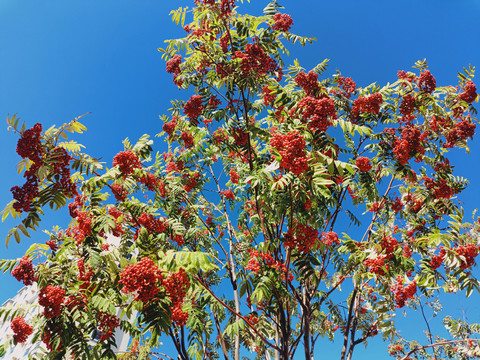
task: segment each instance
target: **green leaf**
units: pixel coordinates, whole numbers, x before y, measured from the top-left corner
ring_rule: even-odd
[[[67,142],[62,142],[57,145],[62,148],[63,148],[69,152],[70,153],[76,153],[80,152],[82,148],[85,148],[85,146],[81,144],[79,144],[75,141],[71,140]]]
[[[318,75],[322,75],[327,69],[328,65],[328,62],[331,60],[327,58],[328,59],[325,59],[314,68],[313,71],[317,73]]]
[[[19,243],[21,242],[20,235],[17,230],[17,228],[14,228],[13,234],[16,242]]]
[[[27,237],[30,238],[30,235],[25,227],[26,226],[24,226],[21,224],[16,227]]]
[[[0,213],[2,216],[2,221],[3,223],[10,214],[14,219],[21,215],[21,213],[16,211],[13,207],[13,205],[16,201],[17,200],[12,200],[6,205],[5,209],[0,212]]]

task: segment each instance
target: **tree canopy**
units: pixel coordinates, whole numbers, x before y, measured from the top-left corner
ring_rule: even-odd
[[[451,337],[434,339],[426,321],[430,343],[421,344],[400,333],[395,314],[408,307],[422,311],[427,304],[439,311],[438,294],[464,291],[467,296],[480,288],[473,270],[479,251],[480,220],[474,215],[465,217],[459,198],[469,182],[456,175],[447,155],[452,148],[466,148],[476,129],[474,67],[470,66],[459,73],[459,84],[439,87],[425,60],[414,63],[413,71],[399,71],[395,83],[362,87],[339,72],[326,77],[328,59],[311,69],[304,69],[297,60],[286,67],[287,42],[307,45],[316,39],[291,33],[294,19],[274,0],[265,8],[262,16],[243,14],[235,0],[194,0],[195,6],[172,11],[172,20],[186,31],[184,38],[169,40],[161,51],[175,86],[190,91],[188,101],[173,100],[157,136],[165,141],[157,151],[149,134],[132,143],[126,139],[111,165],[83,152],[83,147],[67,135],[86,131],[80,117],[59,127],[43,128],[40,122],[29,128],[16,116],[8,117],[9,126],[19,137],[17,149],[25,182],[12,188],[13,201],[3,210],[3,217],[18,217],[21,222],[6,235],[18,241],[38,228],[45,208],[59,209],[68,205],[71,221],[65,228],[57,227],[45,244],[32,244],[22,259],[0,261],[0,268],[28,286],[36,282],[39,289],[38,307],[42,312],[26,321],[26,309],[2,307],[0,315],[12,322],[13,337],[3,346],[27,341],[44,343],[31,358],[126,359],[276,359],[319,358],[320,343],[339,340],[339,358],[352,359],[356,347],[380,336],[388,343],[388,353],[397,359],[474,358],[480,354],[477,336],[480,326],[446,317],[443,321]],[[132,339],[128,352],[116,352],[113,334],[122,328]],[[172,346],[159,346],[166,338]]]

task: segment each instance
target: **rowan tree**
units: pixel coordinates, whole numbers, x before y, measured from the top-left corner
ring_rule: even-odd
[[[326,77],[327,60],[306,71],[296,60],[289,67],[284,64],[287,42],[306,44],[315,39],[293,34],[294,20],[273,0],[259,17],[240,13],[234,0],[196,0],[193,9],[183,8],[172,12],[173,21],[185,28],[185,38],[167,40],[165,49],[160,49],[175,86],[186,90],[186,100],[174,100],[158,136],[166,142],[155,152],[151,138],[145,134],[134,145],[125,139],[124,149],[106,164],[82,152],[82,147],[66,135],[87,130],[78,120],[44,131],[40,123],[27,130],[15,115],[7,121],[19,138],[17,149],[26,184],[12,188],[14,200],[4,209],[3,216],[23,216],[20,224],[9,232],[7,241],[37,229],[45,206],[58,209],[68,205],[71,221],[65,229],[55,228],[43,244],[33,244],[22,259],[0,262],[0,266],[26,285],[36,283],[39,289],[38,307],[42,310],[28,325],[22,309],[3,309],[3,316],[11,320],[15,335],[10,342],[43,341],[46,350],[39,349],[31,358],[128,359],[277,359],[320,358],[319,344],[338,339],[340,359],[352,359],[356,347],[380,336],[389,344],[388,353],[397,359],[473,358],[480,355],[477,337],[480,326],[446,317],[444,323],[451,337],[436,338],[429,332],[429,343],[421,344],[401,336],[395,315],[407,307],[421,311],[427,302],[434,304],[440,293],[479,291],[479,284],[473,272],[479,251],[480,222],[473,214],[471,223],[465,222],[459,198],[468,181],[455,175],[447,155],[451,148],[466,148],[476,128],[474,67],[459,74],[459,85],[439,87],[425,60],[416,62],[411,72],[399,71],[395,82],[381,87],[375,84],[362,88],[341,73]],[[113,334],[122,328],[132,339],[128,353],[115,352]],[[158,346],[166,337],[172,348]]]

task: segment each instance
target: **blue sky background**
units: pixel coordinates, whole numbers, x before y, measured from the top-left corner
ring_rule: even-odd
[[[170,21],[169,11],[180,6],[192,5],[194,1],[139,0],[68,0],[0,0],[0,124],[9,115],[17,113],[29,128],[39,121],[45,129],[54,124],[59,125],[87,112],[92,112],[82,120],[89,132],[76,139],[87,147],[86,151],[93,156],[100,157],[110,165],[114,155],[123,148],[121,141],[128,136],[133,142],[144,133],[155,134],[162,130],[159,115],[165,113],[173,98],[188,99],[188,93],[179,91],[165,71],[165,64],[156,48],[164,46],[163,39],[183,36],[184,32]],[[286,0],[281,2],[294,20],[292,32],[318,38],[315,43],[306,47],[290,46],[291,55],[286,64],[297,58],[305,68],[310,69],[325,58],[332,59],[326,75],[334,74],[338,68],[344,76],[352,77],[361,87],[376,81],[380,85],[395,81],[397,70],[409,70],[416,60],[427,58],[432,74],[436,77],[438,86],[456,84],[457,71],[470,64],[480,66],[479,28],[480,0],[405,0],[401,1],[367,0],[322,1]],[[480,198],[480,149],[478,138],[471,145],[472,153],[468,156],[461,150],[450,156],[458,175],[470,179],[471,187],[461,195],[468,215],[476,207]],[[16,173],[16,163],[21,159],[15,152],[17,136],[6,132],[6,121],[0,128],[0,150],[3,166],[0,182],[0,202],[2,209],[11,199],[10,187],[24,182]],[[0,224],[0,258],[20,258],[31,242],[45,242],[47,236],[39,232],[19,245],[12,241],[7,250],[3,245],[6,234],[16,223],[11,220]],[[479,318],[479,312],[473,302],[454,297],[446,302],[460,318],[464,312],[471,320]],[[0,303],[15,294],[21,285],[7,275],[0,275]],[[240,11],[259,15],[268,1],[254,0],[252,4],[245,4]],[[43,224],[45,229],[59,222],[65,227],[62,216],[56,214]],[[384,348],[376,346],[369,350],[369,356],[385,357]],[[162,141],[157,139],[157,149],[161,151]]]

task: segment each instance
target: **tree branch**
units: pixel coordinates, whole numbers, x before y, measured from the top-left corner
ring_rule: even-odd
[[[411,354],[412,354],[419,351],[438,346],[442,346],[445,345],[471,341],[476,342],[480,342],[480,339],[460,339],[458,340],[442,341],[428,345],[418,346],[413,349],[410,351],[403,357],[399,360],[407,360]]]
[[[234,310],[215,295],[211,289],[205,284],[203,282],[198,276],[194,276],[195,278],[204,288],[206,290],[225,308],[233,314],[243,320],[248,327],[267,345],[274,349],[279,350],[281,349],[275,345],[271,343],[260,333],[257,330],[254,326],[250,324],[250,322],[245,319],[246,318]]]
[[[348,316],[347,320],[347,324],[344,333],[344,342],[343,347],[341,353],[341,360],[345,360],[346,351],[347,351],[349,336],[349,332],[351,324],[353,312],[357,291],[356,287],[352,293],[351,303],[350,301]]]

